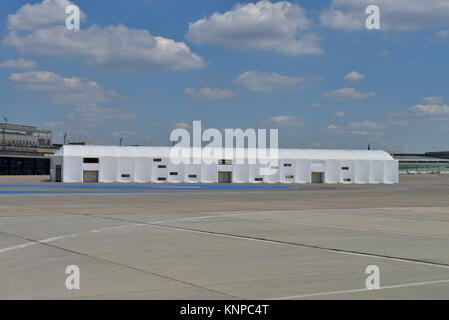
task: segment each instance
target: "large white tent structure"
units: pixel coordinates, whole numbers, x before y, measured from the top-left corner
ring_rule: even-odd
[[[120,182],[149,183],[311,183],[378,183],[393,184],[398,182],[398,161],[393,159],[387,152],[375,150],[328,150],[306,149],[277,149],[276,161],[268,164],[273,173],[268,175],[259,170],[267,165],[252,160],[252,156],[261,150],[249,149],[221,149],[214,154],[198,159],[204,151],[191,148],[183,149],[175,160],[170,147],[92,146],[64,145],[51,159],[51,180],[56,182],[73,183],[93,182],[108,183]],[[270,155],[268,148],[265,154]]]

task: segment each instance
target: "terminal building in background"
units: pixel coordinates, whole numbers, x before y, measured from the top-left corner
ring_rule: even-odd
[[[52,144],[52,131],[39,129],[33,126],[9,124],[2,123],[0,126],[0,175],[49,175],[50,160],[51,156],[55,153],[60,146],[56,146]]]
[[[399,174],[449,174],[449,151],[444,151],[442,152],[429,152],[422,154],[394,154],[393,157],[399,161]]]

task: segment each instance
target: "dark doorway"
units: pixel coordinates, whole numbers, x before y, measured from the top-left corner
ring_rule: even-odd
[[[320,172],[312,172],[311,181],[313,183],[324,183],[324,173]]]
[[[231,183],[232,181],[232,172],[218,172],[218,182],[221,183]]]

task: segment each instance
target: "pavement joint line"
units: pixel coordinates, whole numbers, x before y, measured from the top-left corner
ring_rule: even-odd
[[[427,285],[434,284],[449,283],[449,278],[444,280],[440,280],[423,282],[419,282],[403,284],[396,285],[382,286],[377,289],[366,289],[368,288],[335,291],[316,293],[300,295],[274,298],[266,299],[269,300],[280,300],[299,299],[304,298],[321,296],[330,295],[347,294],[351,293],[368,292],[375,292],[381,290],[386,290],[390,289],[410,287]]]
[[[47,242],[41,241],[36,241],[36,240],[5,232],[0,230],[0,234],[1,233],[14,237],[29,241],[29,242],[25,244],[33,243],[40,244],[44,245],[60,250],[82,256],[92,259],[112,264],[143,273],[152,275],[157,277],[176,282],[203,290],[242,300],[244,300],[244,298],[215,290],[198,285],[185,281],[177,279],[161,274],[153,272],[114,261],[99,257],[90,255],[89,254],[65,248],[50,244],[49,240],[63,237],[64,236],[49,238]]]
[[[273,219],[264,219],[246,218],[250,220],[260,221],[264,221],[293,224],[300,225],[318,227],[347,230],[354,231],[359,231],[376,232],[380,233],[393,234],[411,236],[425,237],[443,239],[449,239],[449,237],[447,236],[429,235],[416,233],[412,233],[397,231],[392,231],[375,229],[363,228],[353,228],[340,226],[326,225],[317,224],[309,223],[305,223],[293,221],[285,221]]]
[[[259,237],[254,237],[210,231],[206,231],[198,229],[178,227],[166,225],[135,221],[133,220],[108,217],[104,217],[102,218],[107,219],[138,223],[142,223],[146,225],[156,227],[181,231],[217,236],[236,239],[282,245],[289,245],[321,250],[334,253],[338,253],[348,255],[360,256],[394,261],[411,263],[449,269],[449,264],[440,263],[423,260],[390,256],[372,253],[360,252],[353,250],[349,250],[325,247],[315,245],[268,239]],[[89,216],[100,217],[95,215],[87,215]]]

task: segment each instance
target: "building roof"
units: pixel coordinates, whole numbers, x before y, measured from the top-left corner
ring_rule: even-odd
[[[89,146],[65,145],[55,153],[55,156],[70,156],[93,157],[107,156],[112,157],[169,157],[170,153],[171,147],[154,147],[132,146]],[[300,159],[321,160],[325,159],[344,160],[393,160],[392,156],[387,152],[379,150],[351,150],[317,149],[278,149],[278,157],[284,159]],[[237,152],[242,151],[247,155],[248,149],[233,149]],[[225,153],[233,151],[230,149],[223,149]],[[268,148],[265,154],[269,154],[270,150]],[[199,149],[192,148],[194,153]],[[260,148],[257,152],[264,152]],[[256,149],[249,149],[249,151],[253,151]]]
[[[399,160],[402,162],[406,161],[407,162],[417,161],[436,162],[436,161],[449,162],[449,159],[433,157],[429,156],[409,155],[396,155],[393,157],[397,160]]]

